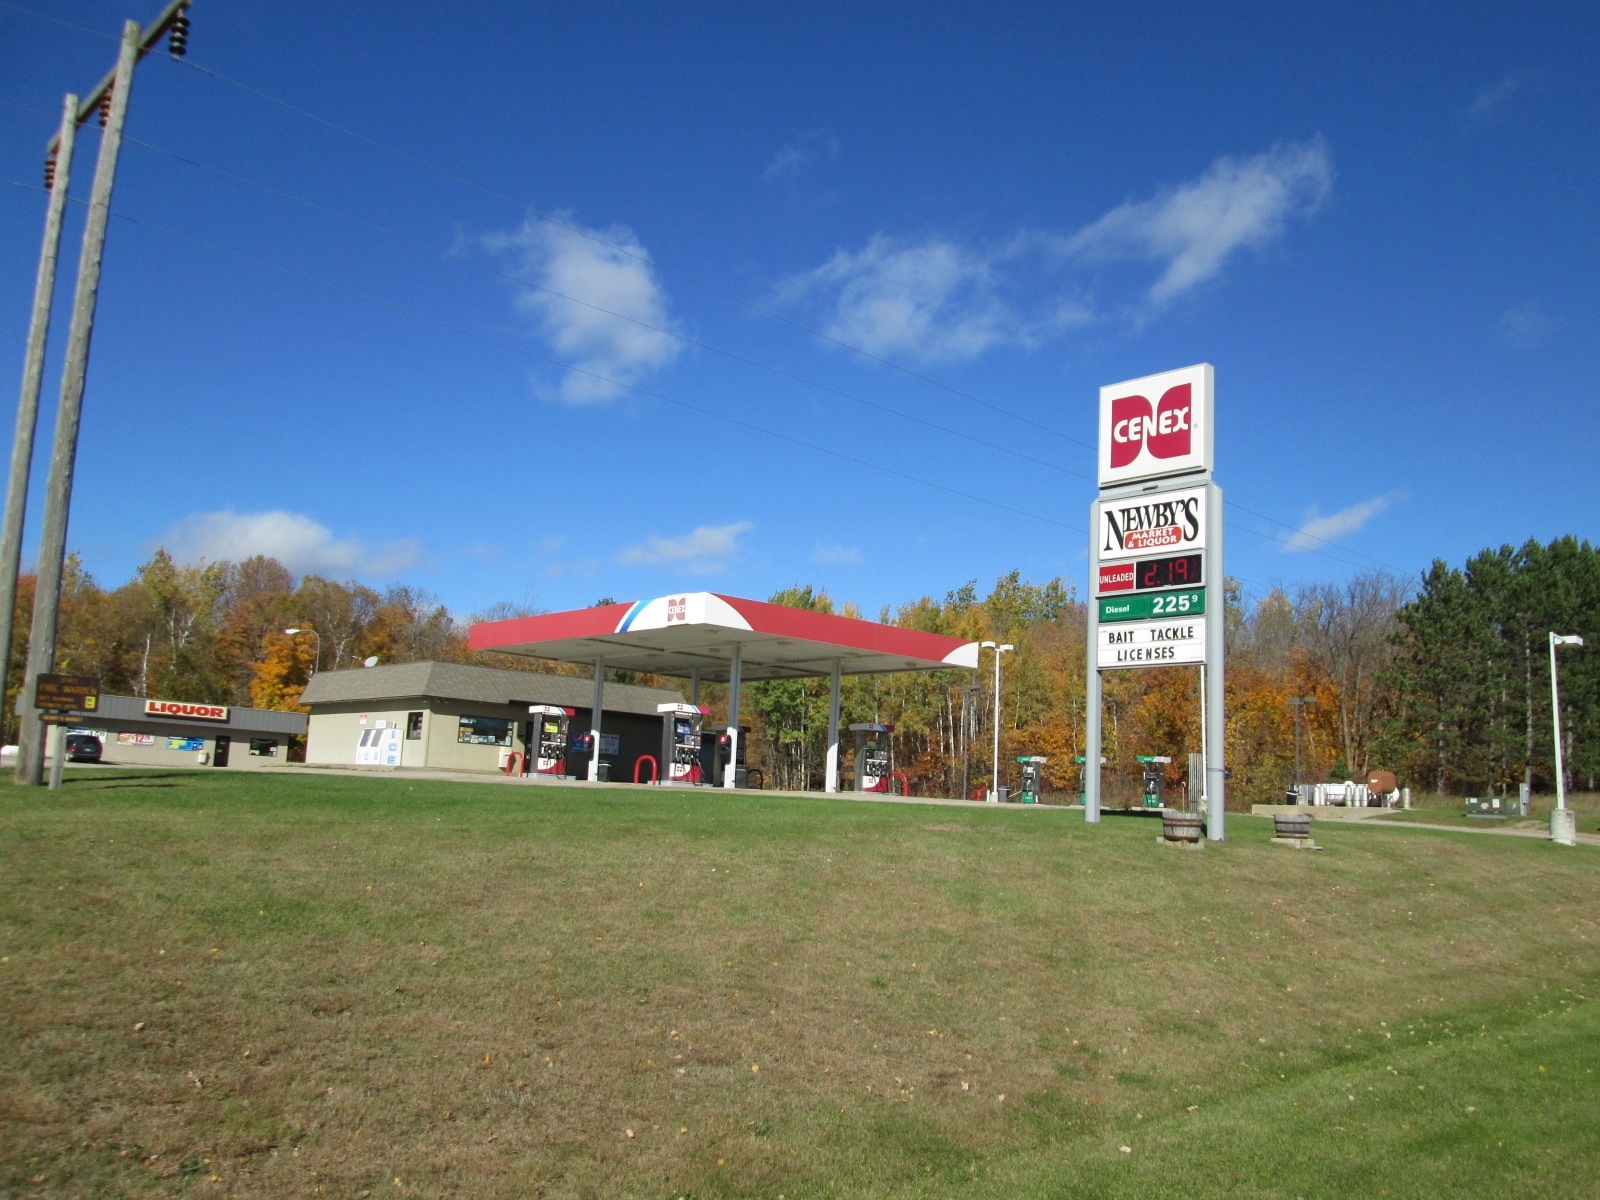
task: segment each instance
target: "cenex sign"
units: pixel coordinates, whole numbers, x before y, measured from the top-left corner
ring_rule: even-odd
[[[1214,371],[1207,363],[1102,388],[1100,392],[1099,484],[1102,489],[1145,479],[1211,471],[1213,455],[1213,431]]]

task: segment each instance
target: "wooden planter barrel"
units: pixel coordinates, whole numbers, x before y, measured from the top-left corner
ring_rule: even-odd
[[[1201,839],[1203,831],[1203,819],[1199,814],[1179,813],[1168,813],[1163,815],[1163,836],[1166,841],[1198,843]]]
[[[1274,814],[1275,835],[1280,838],[1303,840],[1310,839],[1312,818],[1310,814],[1281,814]]]

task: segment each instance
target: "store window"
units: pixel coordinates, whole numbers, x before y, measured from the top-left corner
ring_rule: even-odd
[[[423,711],[412,711],[407,714],[406,740],[421,740],[423,727]]]
[[[249,754],[254,756],[278,757],[279,742],[275,739],[269,739],[251,738],[249,745]]]
[[[458,724],[458,743],[485,745],[512,746],[514,722],[509,719],[478,716],[460,716]]]

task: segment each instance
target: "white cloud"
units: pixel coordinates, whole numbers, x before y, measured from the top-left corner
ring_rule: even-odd
[[[1514,72],[1508,74],[1496,83],[1479,89],[1469,107],[1469,113],[1472,117],[1481,119],[1489,117],[1505,103],[1528,80],[1525,72]]]
[[[846,564],[861,564],[865,561],[860,550],[853,546],[827,545],[819,543],[814,547],[811,557],[814,562],[825,565]]]
[[[1059,299],[1034,316],[1021,314],[1003,294],[1020,290],[1020,282],[1008,278],[1006,267],[1029,249],[1025,238],[994,251],[966,248],[947,238],[935,237],[919,242],[900,241],[878,233],[857,253],[840,249],[820,268],[788,281],[781,290],[784,298],[819,300],[827,309],[824,334],[877,356],[906,356],[929,362],[967,361],[1001,344],[1031,345],[1057,329],[1089,318],[1085,309]]]
[[[1217,275],[1236,251],[1259,247],[1283,235],[1290,217],[1314,214],[1332,190],[1332,166],[1325,143],[1319,138],[1306,143],[1286,143],[1249,159],[1218,158],[1201,177],[1167,190],[1148,200],[1125,202],[1067,240],[1065,251],[1088,261],[1136,260],[1157,263],[1165,268],[1148,293],[1148,300],[1158,305]]]
[[[570,215],[557,214],[566,227],[530,218],[518,231],[485,239],[487,246],[510,256],[517,272],[549,291],[525,288],[517,294],[517,307],[531,318],[556,357],[604,379],[568,371],[557,390],[558,399],[579,405],[608,401],[649,372],[671,363],[683,344],[665,331],[673,328],[666,298],[645,250],[632,231],[622,226],[580,232]]]
[[[382,576],[395,574],[415,564],[421,548],[415,539],[404,539],[373,547],[355,538],[339,539],[325,526],[305,515],[281,511],[242,514],[225,510],[188,516],[172,526],[158,542],[180,562],[239,561],[257,555],[275,558],[294,573],[346,572]]]
[[[814,130],[804,133],[781,149],[764,171],[763,176],[768,182],[795,178],[808,166],[816,162],[836,158],[839,152],[839,143],[834,135],[825,130]]]
[[[1537,305],[1530,302],[1515,307],[1502,314],[1498,322],[1501,341],[1519,349],[1532,349],[1541,344],[1559,328],[1559,322],[1543,313]]]
[[[622,550],[617,560],[620,565],[677,567],[697,573],[712,573],[721,569],[739,550],[739,537],[755,527],[752,522],[742,521],[720,526],[701,526],[686,534],[671,538],[652,535],[642,543]]]
[[[1374,517],[1387,510],[1392,503],[1388,496],[1379,496],[1327,516],[1319,516],[1313,508],[1302,526],[1289,537],[1285,546],[1285,552],[1316,549],[1332,541],[1361,529]]]
[[[1097,319],[1086,300],[1088,281],[1072,279],[1071,270],[1096,263],[1145,262],[1156,264],[1160,276],[1143,291],[1139,307],[1161,305],[1220,273],[1236,253],[1265,245],[1284,234],[1292,218],[1310,217],[1326,199],[1332,188],[1332,165],[1325,143],[1320,139],[1282,145],[1248,159],[1220,157],[1201,176],[1144,200],[1124,203],[1072,235],[1024,229],[998,245],[970,245],[946,235],[907,240],[879,232],[858,250],[839,249],[821,266],[785,281],[777,291],[780,304],[809,304],[820,311],[823,334],[878,357],[902,357],[931,362],[969,361],[998,346],[1035,346]]]

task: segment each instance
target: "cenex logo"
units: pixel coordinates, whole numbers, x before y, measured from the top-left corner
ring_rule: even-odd
[[[1164,392],[1152,415],[1150,400],[1143,396],[1135,395],[1113,400],[1111,409],[1112,435],[1109,466],[1117,468],[1129,465],[1137,459],[1142,448],[1147,448],[1152,457],[1160,459],[1178,458],[1189,454],[1191,447],[1191,384],[1183,383]]]

